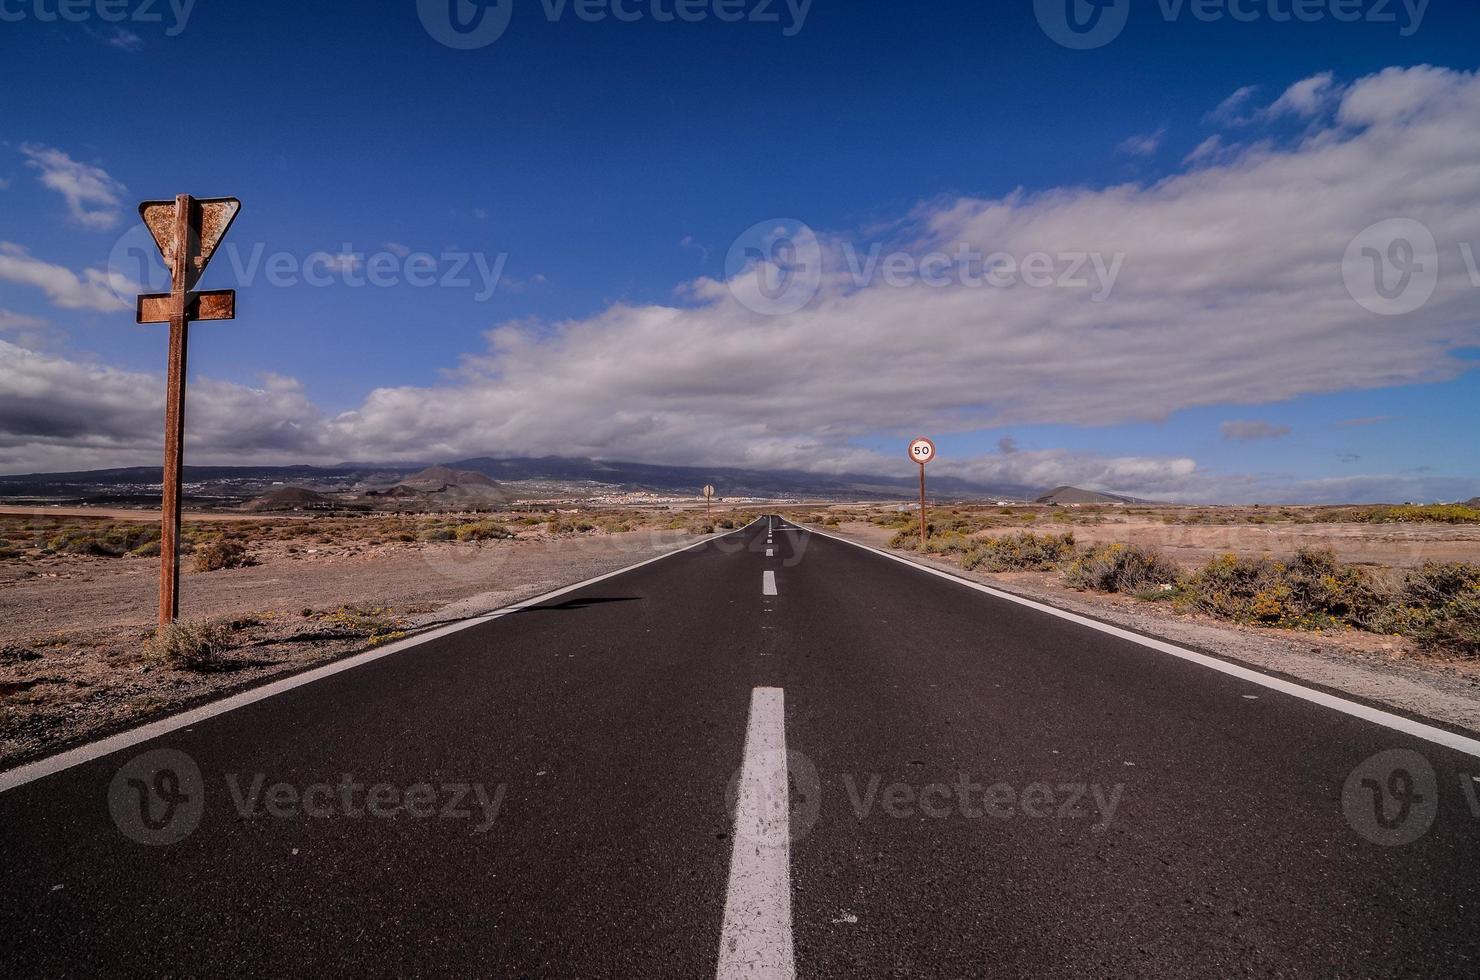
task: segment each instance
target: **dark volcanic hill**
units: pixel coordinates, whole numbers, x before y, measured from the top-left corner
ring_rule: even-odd
[[[367,497],[393,498],[405,502],[415,501],[426,508],[435,510],[476,508],[483,508],[507,503],[515,499],[516,495],[485,474],[472,470],[440,466],[431,467],[405,478],[387,491],[369,493]]]
[[[288,486],[276,489],[249,503],[245,509],[255,512],[267,512],[334,509],[337,505],[335,499],[318,492],[299,487]]]
[[[497,482],[485,474],[472,470],[461,470],[439,465],[430,467],[400,481],[400,486],[431,492],[441,491],[451,487],[468,488],[478,487],[489,488],[498,488]]]
[[[1036,499],[1036,503],[1065,505],[1080,504],[1110,504],[1119,503],[1128,504],[1146,502],[1136,498],[1109,493],[1094,491],[1068,486],[1061,486]]]

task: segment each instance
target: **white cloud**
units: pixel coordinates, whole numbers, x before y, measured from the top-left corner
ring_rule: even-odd
[[[138,35],[125,29],[116,27],[112,33],[106,37],[106,44],[119,49],[130,52],[141,50],[143,46],[143,39]]]
[[[1259,87],[1250,85],[1239,88],[1221,103],[1209,114],[1209,118],[1220,121],[1229,122],[1235,122],[1240,121],[1241,114],[1257,93]]]
[[[384,242],[382,247],[387,251],[396,256],[403,259],[411,255],[413,250],[409,246],[393,241]]]
[[[55,305],[67,309],[81,309],[102,312],[115,312],[130,309],[134,305],[121,297],[143,291],[141,287],[117,274],[98,269],[86,269],[80,276],[67,268],[34,258],[21,246],[7,242],[0,242],[0,279],[41,288]]]
[[[22,347],[37,349],[45,346],[49,338],[46,332],[47,322],[39,318],[0,308],[0,335],[8,335],[12,341]]]
[[[30,350],[0,339],[0,454],[7,472],[66,470],[151,463],[162,446],[164,386],[163,376],[121,370]],[[191,379],[187,445],[195,462],[272,462],[288,459],[326,459],[330,448],[313,440],[321,433],[319,414],[294,380],[269,376],[259,389],[203,378]]]
[[[38,318],[14,312],[0,308],[0,333],[41,326],[45,322]]]
[[[1304,119],[1312,118],[1332,104],[1339,94],[1332,72],[1325,72],[1298,82],[1289,87],[1264,113],[1269,119],[1292,115]]]
[[[305,263],[306,267],[315,267],[326,273],[345,275],[357,272],[364,264],[364,256],[351,252],[332,253],[320,251],[309,255]]]
[[[699,251],[702,262],[707,263],[710,255],[710,249],[706,246],[700,243],[693,236],[685,235],[679,244],[681,248]]]
[[[120,195],[126,192],[126,188],[100,168],[75,161],[62,150],[30,143],[22,145],[21,150],[28,159],[28,165],[40,171],[41,184],[65,197],[71,217],[88,229],[105,230],[116,225],[122,215]]]
[[[1122,142],[1117,148],[1117,152],[1123,155],[1136,156],[1150,156],[1155,154],[1160,147],[1167,130],[1164,126],[1152,133],[1135,135]]]
[[[1263,420],[1251,420],[1249,421],[1226,421],[1220,424],[1220,432],[1225,440],[1234,441],[1254,441],[1280,438],[1290,434],[1291,430],[1288,426],[1278,425]]]
[[[1355,127],[1370,126],[1395,131],[1413,129],[1428,132],[1436,114],[1449,115],[1459,104],[1473,110],[1475,102],[1475,75],[1425,65],[1409,69],[1391,68],[1363,80],[1348,91],[1340,106],[1338,118],[1341,123]]]
[[[1192,164],[1210,160],[1214,160],[1222,156],[1228,149],[1223,143],[1221,135],[1215,134],[1205,140],[1184,158],[1184,164]]]

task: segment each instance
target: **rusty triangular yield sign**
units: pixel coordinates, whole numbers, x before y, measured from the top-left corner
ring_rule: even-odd
[[[187,281],[176,288],[193,289],[241,209],[240,200],[233,198],[192,199],[186,259]],[[175,250],[177,206],[176,201],[156,201],[140,204],[139,213],[169,266]]]

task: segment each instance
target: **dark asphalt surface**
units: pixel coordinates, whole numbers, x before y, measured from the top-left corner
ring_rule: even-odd
[[[0,976],[437,976],[642,978],[715,976],[732,843],[727,788],[741,765],[752,689],[782,687],[792,768],[792,903],[798,977],[1480,977],[1480,804],[1474,803],[1479,760],[953,583],[777,522],[774,559],[765,557],[765,522],[530,610],[421,645],[0,794]],[[133,758],[160,748],[184,752],[201,772],[199,826],[177,843],[151,847],[134,841],[139,791],[114,775]],[[1376,753],[1413,752],[1435,773],[1432,790],[1420,778],[1405,821],[1395,800],[1384,810],[1397,834],[1433,818],[1415,842],[1382,847],[1342,809],[1349,775]],[[776,572],[779,596],[761,596],[765,570]],[[1406,795],[1379,766],[1377,786]],[[191,789],[153,782],[161,797]]]

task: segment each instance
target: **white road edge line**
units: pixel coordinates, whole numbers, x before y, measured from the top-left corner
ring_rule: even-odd
[[[763,574],[763,595],[768,596],[775,596],[779,594],[776,581],[775,572],[767,570]]]
[[[626,567],[588,579],[492,612],[477,618],[447,625],[418,636],[369,651],[198,707],[177,715],[51,756],[0,774],[0,794],[45,777],[288,691],[462,631],[497,620],[551,600],[694,549],[718,538],[738,533],[759,522],[758,518],[745,528],[709,535],[698,541]]]
[[[1480,759],[1480,740],[1468,737],[1301,685],[1166,642],[987,586],[836,535],[808,528],[807,532],[845,543],[915,569],[1008,601],[1078,624],[1261,686],[1475,757]]]
[[[732,851],[716,980],[794,980],[796,975],[792,930],[788,772],[784,714],[784,690],[776,688],[756,688],[753,692],[735,808]]]

